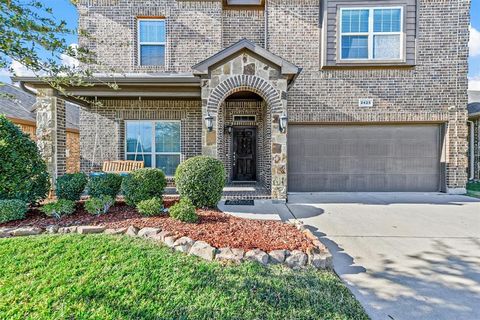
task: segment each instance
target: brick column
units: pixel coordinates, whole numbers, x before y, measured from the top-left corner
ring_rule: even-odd
[[[41,89],[38,93],[37,100],[36,119],[37,127],[36,131],[37,139],[37,144],[41,154],[47,165],[48,170],[53,188],[54,188],[57,177],[64,175],[66,172],[66,120],[65,101],[56,97],[56,91],[52,89]]]

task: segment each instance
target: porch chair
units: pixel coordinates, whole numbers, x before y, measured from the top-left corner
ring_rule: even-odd
[[[139,169],[144,168],[144,162],[142,161],[119,160],[118,160],[114,160],[116,161],[104,161],[102,171],[106,173],[125,174],[131,173],[133,171]]]

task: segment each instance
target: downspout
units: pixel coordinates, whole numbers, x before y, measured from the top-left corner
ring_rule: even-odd
[[[264,47],[267,51],[268,49],[268,0],[265,0],[264,15]]]
[[[473,180],[474,178],[475,164],[475,158],[474,141],[475,137],[474,126],[474,122],[469,120],[467,120],[467,122],[470,126],[470,139],[469,143],[470,157],[470,173],[469,180]]]

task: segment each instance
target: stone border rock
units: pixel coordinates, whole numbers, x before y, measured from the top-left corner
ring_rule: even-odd
[[[216,248],[203,241],[196,241],[187,237],[174,237],[169,231],[163,231],[159,228],[148,227],[141,229],[131,226],[128,228],[110,229],[100,226],[77,226],[67,227],[49,226],[45,229],[34,227],[10,228],[0,228],[0,238],[37,235],[42,233],[53,234],[64,234],[68,233],[89,234],[97,234],[102,233],[110,235],[124,235],[148,239],[162,243],[174,250],[198,257],[208,261],[218,261],[238,264],[247,261],[252,261],[257,262],[263,265],[278,264],[286,266],[292,269],[300,269],[309,266],[319,269],[332,269],[332,256],[324,245],[299,221],[291,222],[312,241],[315,247],[310,249],[307,253],[297,250],[290,251],[286,250],[275,250],[268,253],[258,249],[254,249],[246,252],[244,250],[235,248]]]

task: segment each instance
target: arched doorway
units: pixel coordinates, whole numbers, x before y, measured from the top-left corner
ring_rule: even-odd
[[[270,192],[271,188],[271,138],[269,133],[271,124],[271,114],[268,109],[268,105],[262,97],[256,93],[246,90],[235,92],[226,97],[219,107],[217,115],[217,154],[224,164],[226,169],[228,181],[233,184],[238,183],[244,184],[249,183],[255,184]]]

